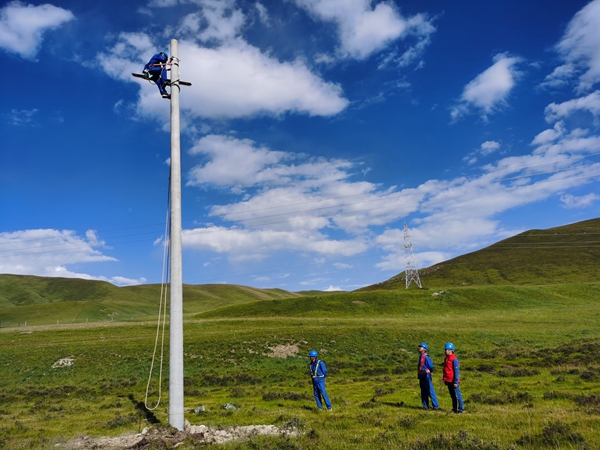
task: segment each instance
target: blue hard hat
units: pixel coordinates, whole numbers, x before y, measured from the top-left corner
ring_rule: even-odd
[[[317,357],[318,355],[317,351],[315,350],[311,350],[309,353],[309,357]]]
[[[426,349],[424,350],[428,350],[428,347],[426,343],[424,342],[423,342],[419,344],[418,347],[422,347]]]
[[[163,55],[166,61],[167,59],[168,61],[168,55],[164,52],[160,52],[159,54]]]
[[[454,345],[450,342],[447,342],[444,347],[444,350],[450,350],[454,351],[455,349]]]

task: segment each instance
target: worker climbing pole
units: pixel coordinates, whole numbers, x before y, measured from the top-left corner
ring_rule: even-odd
[[[157,80],[162,97],[170,99],[171,156],[170,161],[170,261],[170,311],[169,315],[170,325],[169,384],[169,421],[170,425],[180,430],[184,429],[183,359],[183,322],[182,277],[182,230],[181,207],[181,169],[180,146],[180,109],[179,102],[181,85],[191,86],[191,83],[179,81],[179,71],[178,40],[172,39],[170,43],[170,49],[171,59],[163,63],[161,75]],[[163,84],[162,78],[168,64],[171,69],[170,81]],[[146,74],[134,74],[133,76],[154,81]],[[165,96],[164,84],[170,86],[170,95]],[[168,58],[165,53],[159,54],[164,59]]]

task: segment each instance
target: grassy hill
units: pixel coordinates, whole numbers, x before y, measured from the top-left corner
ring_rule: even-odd
[[[435,314],[445,316],[451,315],[458,316],[467,312],[486,311],[495,310],[500,312],[518,308],[521,312],[526,309],[553,308],[570,308],[576,304],[597,304],[600,283],[583,283],[572,285],[520,286],[476,286],[447,288],[446,290],[423,290],[412,289],[384,290],[343,293],[333,296],[321,296],[248,303],[208,311],[195,315],[195,319],[227,319],[251,317],[270,318],[282,317],[307,318],[357,318],[426,316],[430,311],[435,310]]]
[[[477,251],[419,270],[422,287],[435,287],[478,285],[534,285],[589,282],[600,281],[600,218],[544,230],[530,230]],[[384,289],[405,289],[404,272],[383,282],[361,289],[361,291]]]
[[[108,282],[67,278],[51,278],[16,275],[0,275],[0,327],[26,323],[30,325],[65,323],[105,322],[117,320],[141,319],[156,316],[160,299],[161,286],[155,284],[125,287],[117,287]],[[300,296],[280,289],[259,289],[242,286],[217,284],[219,285],[183,285],[184,314],[192,314],[246,302],[295,297]]]
[[[459,286],[519,285],[528,286],[574,283],[600,282],[600,218],[546,230],[530,230],[481,250],[458,257],[419,271],[423,287],[442,289]],[[67,278],[50,278],[14,275],[0,275],[0,326],[27,322],[32,325],[64,323],[106,322],[117,320],[145,319],[157,315],[161,285],[146,285],[118,287],[107,282]],[[214,310],[268,300],[268,305],[251,305],[235,311],[249,315],[261,312],[263,308],[279,307],[276,301],[295,297],[305,309],[315,305],[328,306],[336,310],[340,303],[351,297],[348,293],[309,291],[294,293],[279,289],[263,289],[234,285],[183,285],[184,314],[198,314]],[[360,289],[358,292],[405,289],[403,273],[381,283]],[[357,303],[354,308],[361,312],[367,308]],[[285,302],[286,308],[293,303]]]

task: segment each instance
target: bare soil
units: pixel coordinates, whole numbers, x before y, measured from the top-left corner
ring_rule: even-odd
[[[208,445],[215,444],[221,444],[229,441],[249,439],[254,436],[265,435],[287,437],[297,436],[299,432],[296,428],[283,426],[279,427],[272,425],[255,425],[226,428],[212,428],[201,425],[197,426],[191,425],[186,421],[185,432],[173,428],[155,427],[145,429],[142,433],[136,434],[130,433],[115,437],[100,437],[78,436],[65,444],[56,445],[58,449],[73,450],[145,450],[151,448],[175,448],[182,444],[187,438],[196,442]]]

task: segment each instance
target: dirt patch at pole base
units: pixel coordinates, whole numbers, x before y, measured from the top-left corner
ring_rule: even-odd
[[[176,429],[159,427],[146,429],[141,434],[126,434],[115,437],[103,437],[95,438],[87,436],[79,436],[64,444],[57,445],[58,449],[72,450],[146,450],[158,444],[168,448],[174,448],[189,438],[198,443],[211,444],[220,444],[236,440],[244,440],[256,436],[270,436],[293,437],[299,435],[299,431],[292,427],[278,427],[274,425],[255,425],[226,428],[211,428],[203,425],[197,426],[190,425],[186,420],[186,431],[180,431]]]

